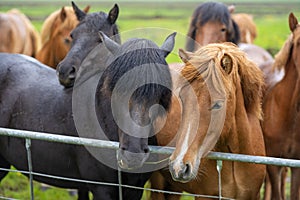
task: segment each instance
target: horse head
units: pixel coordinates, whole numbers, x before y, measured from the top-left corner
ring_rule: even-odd
[[[88,14],[78,8],[74,2],[72,2],[73,9],[79,22],[75,29],[71,32],[70,37],[72,38],[72,42],[71,47],[69,52],[63,60],[58,64],[57,68],[57,72],[59,79],[60,83],[66,87],[72,87],[74,83],[78,69],[84,59],[92,49],[98,45],[101,41],[98,31],[102,31],[107,35],[111,37],[115,35],[117,36],[113,38],[116,42],[120,43],[120,38],[118,34],[118,29],[115,23],[118,17],[119,9],[117,4],[110,10],[108,14],[103,12],[91,13]]]
[[[297,55],[299,51],[299,47],[300,39],[300,26],[297,19],[293,13],[290,13],[289,18],[289,26],[291,33],[288,38],[285,42],[280,50],[275,56],[275,60],[273,66],[273,71],[278,70],[282,71],[283,68],[285,72],[286,72],[291,64],[297,67],[296,68],[296,69],[300,69],[300,68],[296,66],[300,66],[300,57],[298,56]]]
[[[117,156],[118,162],[120,167],[125,169],[140,168],[149,156],[148,140],[154,138],[154,134],[153,122],[158,117],[166,114],[165,110],[169,109],[171,98],[171,94],[172,82],[170,72],[167,64],[165,58],[172,50],[174,46],[174,40],[175,34],[171,34],[165,41],[163,45],[159,47],[152,41],[144,39],[131,39],[120,45],[104,35],[103,42],[109,51],[114,55],[114,59],[109,63],[106,69],[101,77],[97,87],[96,98],[96,109],[98,120],[105,133],[109,137],[118,133],[118,136],[120,144]]]
[[[49,15],[43,24],[41,32],[42,43],[42,47],[38,53],[36,58],[43,63],[55,69],[59,62],[64,59],[68,52],[71,46],[72,39],[70,36],[71,31],[76,27],[79,22],[72,7],[68,6],[63,6],[61,9],[56,11]],[[87,13],[90,7],[88,5],[83,11]]]
[[[231,42],[238,44],[240,38],[240,34],[238,26],[231,18],[230,11],[231,8],[228,7],[222,3],[216,2],[206,2],[197,7],[192,16],[187,36],[188,36],[186,47],[186,50],[193,51],[197,50],[197,45],[201,46],[206,45],[210,43]]]
[[[174,180],[184,182],[190,181],[198,176],[198,170],[203,158],[212,150],[216,150],[223,151],[227,141],[232,140],[230,133],[235,126],[237,109],[245,112],[250,113],[259,118],[261,117],[260,99],[262,94],[263,77],[262,73],[255,64],[246,58],[245,54],[234,45],[230,43],[219,44],[217,43],[202,47],[193,53],[180,50],[179,54],[185,64],[181,72],[182,76],[186,81],[182,85],[179,93],[182,109],[182,118],[180,127],[178,131],[176,148],[170,158],[170,163],[169,168]]]

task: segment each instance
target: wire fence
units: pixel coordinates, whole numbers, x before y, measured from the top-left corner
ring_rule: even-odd
[[[174,192],[134,186],[122,184],[121,182],[120,169],[118,174],[119,176],[119,183],[111,183],[94,181],[84,180],[59,176],[54,176],[52,175],[34,172],[32,169],[31,156],[31,140],[42,140],[52,142],[56,142],[69,144],[89,146],[92,147],[105,148],[117,150],[119,147],[119,143],[117,142],[92,139],[61,135],[29,131],[3,128],[0,128],[0,135],[4,136],[24,138],[27,152],[28,166],[28,171],[0,168],[0,170],[4,171],[13,172],[17,172],[29,175],[30,192],[30,196],[31,200],[34,200],[33,185],[33,176],[38,176],[56,179],[78,182],[85,183],[102,185],[119,187],[119,199],[122,200],[122,188],[126,188],[137,189],[146,191],[159,192],[168,194],[183,195],[195,197],[203,197],[215,199],[231,199],[229,198],[223,197],[221,193],[217,196],[183,193]],[[246,162],[258,164],[275,165],[279,166],[292,167],[300,167],[300,160],[278,158],[262,156],[256,156],[237,154],[226,153],[216,152],[210,152],[207,156],[208,159],[212,159],[217,160],[217,166],[216,166],[219,176],[219,191],[221,191],[221,179],[222,161],[225,160],[231,161]],[[150,152],[159,154],[170,155],[174,151],[173,147],[150,146]],[[12,200],[12,198],[4,197],[0,196],[0,199]]]

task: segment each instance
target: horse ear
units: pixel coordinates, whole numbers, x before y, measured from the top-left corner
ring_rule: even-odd
[[[232,59],[229,55],[225,54],[221,60],[221,66],[226,73],[229,74],[231,73],[233,67],[233,63]]]
[[[228,10],[230,14],[233,14],[235,10],[235,6],[234,5],[230,5],[229,7],[228,5]]]
[[[72,1],[71,4],[72,2],[72,6],[77,18],[79,21],[83,20],[83,19],[86,15],[86,13],[78,8],[76,4]]]
[[[159,48],[164,51],[164,57],[166,57],[173,49],[175,44],[175,40],[176,32],[175,32],[171,34],[165,39],[165,40],[161,47]]]
[[[180,48],[178,53],[180,58],[181,58],[181,60],[185,63],[189,62],[189,61],[191,57],[192,53],[184,50],[181,48]]]
[[[273,70],[276,69],[280,70],[285,67],[288,60],[293,43],[293,34],[290,34],[288,38],[283,45],[277,54],[275,54],[274,59],[275,57],[273,65]]]
[[[82,10],[86,13],[88,13],[90,9],[90,6],[88,5]]]
[[[62,22],[66,19],[67,15],[67,14],[65,10],[64,6],[63,6],[60,13],[60,18]]]
[[[118,17],[119,12],[119,8],[117,4],[114,5],[114,6],[110,11],[108,15],[108,21],[112,24],[114,24],[116,21]]]
[[[289,18],[289,26],[292,33],[296,28],[298,24],[298,20],[297,19],[293,13],[290,13]]]
[[[114,55],[116,55],[118,50],[120,46],[120,45],[108,37],[101,31],[99,31],[99,36],[107,49]]]

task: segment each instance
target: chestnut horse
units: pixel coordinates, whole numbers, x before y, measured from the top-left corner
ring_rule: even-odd
[[[300,90],[299,86],[300,74],[300,51],[299,47],[300,41],[300,26],[296,17],[292,12],[289,16],[289,27],[291,31],[291,34],[281,49],[275,57],[274,67],[282,69],[283,68],[285,72],[284,78],[267,91],[263,104],[264,118],[262,125],[266,147],[266,152],[268,156],[296,159],[300,159],[299,148],[300,141],[299,122],[300,117],[299,112],[299,98]],[[284,186],[284,179],[281,178],[281,174],[286,172],[284,167],[274,166],[269,165],[267,168],[268,175],[271,183],[271,199],[285,199],[282,189],[282,183]],[[300,182],[299,178],[300,174],[300,169],[296,168],[291,168],[291,199],[295,200],[300,198]]]
[[[206,45],[193,53],[182,50],[179,53],[185,65],[180,72],[185,81],[179,79],[173,81],[174,87],[178,91],[180,106],[177,99],[173,96],[171,109],[164,127],[157,135],[158,145],[168,145],[176,134],[176,148],[169,161],[169,172],[165,170],[160,171],[167,180],[169,187],[179,191],[186,191],[192,193],[207,195],[218,195],[218,175],[216,169],[216,161],[204,158],[209,151],[214,151],[253,155],[265,155],[265,148],[260,123],[262,117],[261,108],[261,101],[264,82],[262,73],[253,62],[249,60],[239,48],[229,43],[219,44]],[[247,163],[224,161],[222,173],[222,196],[237,199],[259,199],[259,191],[265,177],[265,166]]]
[[[38,52],[36,58],[41,62],[55,69],[58,63],[65,57],[69,50],[71,45],[72,40],[70,36],[70,32],[76,27],[79,22],[74,12],[73,8],[68,6],[64,6],[59,10],[55,11],[47,17],[43,24],[41,31],[41,38],[42,48]],[[84,12],[88,12],[89,6],[84,9]]]
[[[163,146],[169,144],[176,134],[176,148],[169,160],[169,173],[166,169],[160,171],[167,180],[170,188],[174,188],[178,191],[186,191],[192,193],[207,195],[218,195],[218,174],[216,168],[216,161],[205,158],[209,151],[213,151],[262,156],[266,154],[260,122],[262,118],[261,101],[264,82],[262,73],[253,62],[248,59],[238,47],[230,43],[220,44],[216,43],[204,46],[193,53],[180,50],[179,54],[185,64],[180,73],[184,80],[174,80],[174,88],[178,91],[180,106],[177,99],[173,96],[171,109],[168,114],[165,126],[157,135],[158,144]],[[227,161],[223,161],[222,178],[222,196],[235,199],[259,199],[259,192],[265,177],[265,165]]]
[[[18,9],[13,9],[5,13],[0,13],[0,28],[1,32],[0,37],[0,52],[15,53],[19,53],[34,57],[36,56],[36,54],[40,47],[40,37],[38,33],[28,18],[22,13]]]
[[[255,22],[254,24],[253,16],[245,13],[236,13],[238,14],[233,14],[231,15],[233,20],[236,22],[239,28],[240,32],[240,37],[241,35],[240,42],[243,43],[248,43],[253,44],[254,41],[257,36],[257,30]]]
[[[188,33],[188,37],[186,46],[186,50],[191,51],[195,51],[200,46],[206,45],[210,43],[223,42],[232,42],[240,46],[243,51],[246,52],[247,56],[252,60],[265,72],[265,76],[267,83],[267,88],[274,83],[273,79],[278,79],[282,78],[282,74],[278,72],[272,72],[272,65],[274,61],[273,57],[264,49],[253,44],[240,43],[241,41],[240,31],[238,26],[231,16],[231,8],[222,3],[218,2],[205,2],[196,8],[192,16]]]

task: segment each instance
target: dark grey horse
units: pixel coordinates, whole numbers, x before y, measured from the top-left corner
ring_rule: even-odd
[[[110,10],[108,14],[102,12],[91,13],[87,14],[83,11],[78,8],[74,2],[72,2],[72,6],[79,21],[79,23],[75,29],[71,33],[72,42],[70,50],[64,59],[58,64],[57,68],[57,72],[59,79],[60,83],[66,87],[71,87],[73,86],[78,69],[84,59],[92,49],[98,45],[101,41],[100,37],[98,32],[101,31],[108,36],[118,43],[120,43],[120,37],[118,33],[118,28],[116,24],[117,19],[119,14],[119,8],[117,4]]]
[[[96,122],[100,124],[104,134],[92,132],[86,136],[103,139],[104,135],[108,140],[120,141],[120,149],[116,158],[115,153],[108,150],[92,148],[40,141],[32,141],[32,155],[33,171],[42,173],[73,178],[114,183],[118,183],[117,169],[99,161],[109,155],[110,163],[119,163],[120,167],[128,170],[122,173],[122,183],[142,187],[148,179],[151,173],[140,173],[132,168],[141,167],[149,155],[148,140],[153,134],[152,122],[161,113],[155,109],[150,110],[151,104],[159,104],[168,110],[170,101],[171,78],[165,58],[174,46],[174,34],[168,37],[160,49],[152,42],[147,40],[135,39],[129,41],[120,46],[103,34],[102,43],[92,50],[83,63],[76,79],[78,82],[74,88],[65,89],[57,80],[55,71],[29,57],[15,54],[0,54],[0,127],[46,132],[78,137],[82,126],[78,125],[80,120],[89,121],[89,118],[80,118],[80,111],[85,105],[76,104],[78,97],[90,89],[96,93],[78,99],[88,99],[94,101],[96,115]],[[79,189],[79,199],[88,199],[88,191],[92,192],[94,199],[118,199],[118,187],[90,184],[52,179],[34,175],[35,180],[59,187]],[[8,168],[12,165],[21,170],[28,170],[24,139],[0,136],[0,167]],[[109,103],[114,97],[114,90],[117,97],[126,97],[128,90],[138,84],[137,78],[127,82],[129,84],[118,86],[119,79],[128,71],[141,68],[140,75],[149,80],[138,87],[129,98],[129,102],[119,103],[130,107],[119,106],[114,116]],[[123,199],[140,199],[143,191],[123,188]],[[132,126],[124,123],[129,117],[137,126]],[[90,88],[85,84],[98,79],[97,83]],[[0,179],[4,178],[7,173],[0,171]],[[73,111],[78,108],[77,113],[72,112],[72,101],[73,103]],[[91,69],[96,69],[93,73],[89,73]],[[150,140],[151,144],[155,144],[155,140]],[[107,59],[98,59],[105,56]],[[87,130],[93,130],[89,126]]]

